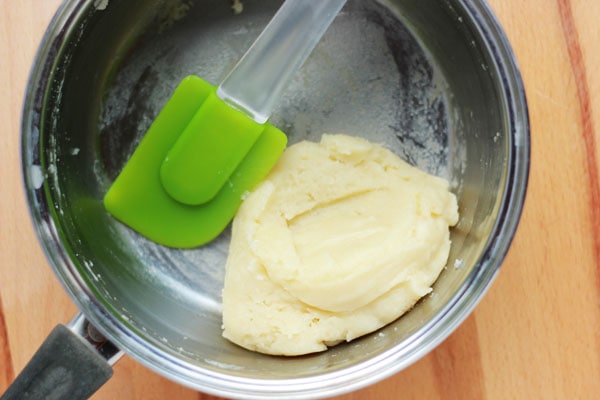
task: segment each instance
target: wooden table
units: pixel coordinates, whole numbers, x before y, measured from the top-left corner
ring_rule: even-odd
[[[532,131],[532,162],[527,201],[515,240],[498,277],[473,314],[437,349],[409,368],[378,384],[338,398],[344,400],[387,399],[597,399],[600,394],[600,185],[599,181],[600,99],[600,0],[490,0],[512,43],[522,71],[529,102]],[[0,146],[0,392],[13,379],[56,323],[68,321],[76,310],[48,267],[30,223],[20,177],[19,136],[22,96],[34,52],[59,0],[0,0],[0,107],[2,127]],[[95,394],[94,399],[216,399],[210,396],[192,391],[158,376],[128,358],[115,365],[115,377]]]

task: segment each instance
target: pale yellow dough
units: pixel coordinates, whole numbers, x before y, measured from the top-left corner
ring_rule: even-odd
[[[447,262],[450,247],[449,230],[458,220],[456,197],[449,191],[447,181],[427,174],[411,166],[383,147],[358,138],[342,135],[323,135],[320,143],[302,142],[289,147],[267,179],[246,198],[234,220],[223,294],[223,336],[242,347],[267,354],[296,355],[322,351],[328,346],[372,332],[396,319],[412,307],[417,300],[431,291],[431,286]]]

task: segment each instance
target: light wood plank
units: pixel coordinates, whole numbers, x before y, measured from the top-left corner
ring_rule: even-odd
[[[600,391],[600,210],[597,176],[600,165],[600,53],[597,49],[600,42],[600,2],[559,0],[489,0],[512,44],[522,72],[529,102],[532,128],[532,165],[527,202],[519,229],[499,276],[473,314],[438,348],[409,368],[375,385],[337,398],[341,400],[382,399],[505,399],[509,398],[594,399]],[[68,321],[76,310],[56,280],[38,244],[31,226],[21,185],[19,150],[20,112],[27,75],[39,40],[60,0],[0,1],[0,114],[5,127],[0,137],[0,256],[0,393],[23,366],[56,323]],[[92,399],[216,399],[164,379],[126,357],[116,365],[114,377]]]

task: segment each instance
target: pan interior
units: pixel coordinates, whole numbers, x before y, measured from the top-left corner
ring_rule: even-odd
[[[428,172],[448,178],[459,199],[461,220],[452,233],[453,246],[450,259],[433,292],[405,316],[376,333],[316,355],[288,359],[259,355],[234,346],[221,337],[221,290],[230,235],[229,229],[208,246],[190,250],[169,249],[152,243],[118,223],[106,213],[100,200],[177,84],[185,76],[193,73],[217,84],[241,56],[275,12],[281,0],[244,0],[242,13],[234,13],[230,1],[134,0],[123,2],[111,1],[105,9],[95,8],[91,2],[83,3],[66,29],[45,94],[41,115],[39,157],[44,180],[43,188],[53,227],[68,256],[52,263],[72,265],[84,279],[83,290],[97,300],[110,318],[91,311],[90,317],[98,327],[117,336],[109,321],[119,321],[128,334],[115,339],[122,344],[139,343],[194,370],[207,370],[254,378],[291,378],[336,371],[384,353],[397,346],[408,348],[425,326],[442,312],[471,276],[492,229],[505,183],[508,131],[495,69],[465,11],[442,1],[349,1],[284,95],[270,122],[287,132],[291,144],[305,139],[318,141],[322,133],[347,133],[386,145],[404,159]],[[68,287],[83,309],[89,308],[77,294],[81,288]]]

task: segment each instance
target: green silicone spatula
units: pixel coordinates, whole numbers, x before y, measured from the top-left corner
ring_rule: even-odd
[[[303,63],[344,4],[346,0],[287,0],[251,47],[221,84],[217,88],[197,76],[189,76],[182,80],[149,129],[133,154],[105,196],[104,203],[106,210],[120,221],[152,240],[166,246],[183,248],[196,247],[210,242],[224,230],[235,214],[245,195],[265,177],[281,155],[287,143],[285,134],[267,122],[280,94]]]

